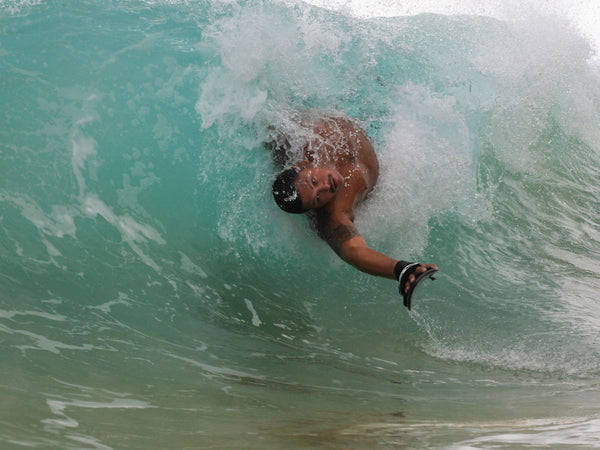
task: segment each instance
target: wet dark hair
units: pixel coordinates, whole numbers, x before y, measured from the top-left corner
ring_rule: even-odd
[[[284,211],[289,213],[300,214],[306,211],[302,205],[302,201],[294,183],[297,180],[300,170],[296,168],[291,168],[283,171],[277,176],[273,183],[272,190],[274,199],[278,206]]]

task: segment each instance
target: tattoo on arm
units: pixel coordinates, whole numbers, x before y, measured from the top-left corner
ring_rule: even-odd
[[[358,230],[352,223],[348,224],[339,224],[335,227],[332,223],[332,216],[327,212],[321,210],[317,214],[313,223],[321,238],[325,240],[336,253],[341,256],[342,247],[345,242],[355,237],[361,236]]]
[[[342,247],[343,243],[355,237],[360,236],[360,234],[357,229],[352,225],[348,225],[342,224],[333,229],[329,229],[324,233],[324,237],[326,241],[333,249],[336,253],[340,254]]]

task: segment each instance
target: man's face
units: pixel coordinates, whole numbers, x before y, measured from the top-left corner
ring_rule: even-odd
[[[309,166],[301,170],[295,183],[298,192],[302,201],[304,209],[318,209],[324,206],[334,198],[339,189],[343,186],[344,180],[343,176],[335,170],[323,167],[313,166]]]

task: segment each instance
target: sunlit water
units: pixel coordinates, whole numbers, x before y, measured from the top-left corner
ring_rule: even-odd
[[[291,1],[0,1],[0,441],[2,448],[600,448],[600,116],[600,81],[595,43],[574,14],[486,14],[486,10],[430,11],[426,3],[415,3],[410,11],[361,12],[355,3],[310,5]],[[372,140],[382,167],[379,185],[359,211],[355,222],[370,245],[400,259],[436,262],[441,276],[415,295],[412,313],[403,307],[394,282],[369,277],[344,264],[314,234],[303,217],[290,217],[277,209],[269,192],[275,169],[263,144],[272,126],[297,136],[296,116],[316,111],[343,112],[360,122]]]

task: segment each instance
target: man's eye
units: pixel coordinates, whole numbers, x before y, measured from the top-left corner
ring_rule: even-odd
[[[312,178],[311,180],[313,185],[316,186],[317,183],[315,178]]]

